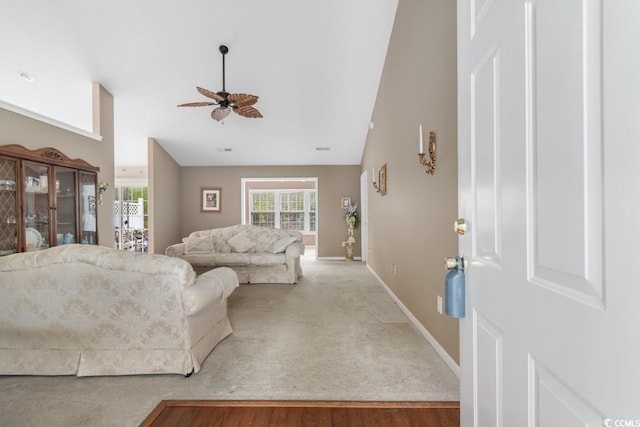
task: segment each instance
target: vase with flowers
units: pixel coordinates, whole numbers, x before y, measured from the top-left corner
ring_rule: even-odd
[[[348,225],[352,226],[354,228],[358,228],[358,227],[360,223],[360,219],[359,214],[357,209],[358,205],[356,201],[355,205],[350,205],[348,208],[347,212],[345,214],[345,219]]]

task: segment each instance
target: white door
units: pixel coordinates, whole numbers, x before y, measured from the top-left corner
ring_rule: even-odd
[[[368,200],[367,196],[368,186],[367,187],[368,175],[366,170],[361,174],[360,187],[360,206],[359,210],[360,216],[360,232],[361,254],[361,260],[365,263],[368,257]]]
[[[459,238],[460,253],[467,258],[466,316],[461,322],[461,417],[463,426],[640,426],[640,274],[638,270],[640,190],[640,0],[458,0],[459,86],[459,215],[468,221],[468,232]]]

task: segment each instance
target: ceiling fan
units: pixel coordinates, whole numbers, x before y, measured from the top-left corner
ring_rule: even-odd
[[[223,74],[223,86],[222,91],[214,92],[197,86],[197,91],[208,98],[212,99],[217,102],[196,102],[181,104],[177,107],[194,107],[218,105],[211,113],[211,117],[215,120],[220,121],[227,117],[232,110],[241,116],[251,118],[263,118],[262,114],[253,106],[258,100],[258,96],[242,93],[227,93],[225,87],[225,56],[229,50],[227,46],[221,45],[218,49],[222,55]]]

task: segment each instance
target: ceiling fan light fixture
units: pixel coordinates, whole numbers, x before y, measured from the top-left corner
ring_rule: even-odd
[[[229,51],[228,47],[224,45],[220,45],[219,50],[222,55],[222,62],[223,68],[222,72],[223,80],[222,90],[218,92],[214,92],[204,88],[196,86],[197,91],[204,96],[213,100],[215,102],[195,102],[183,104],[179,104],[178,107],[189,107],[218,105],[211,113],[212,120],[221,121],[228,116],[231,110],[241,116],[249,118],[263,118],[262,114],[253,106],[258,100],[259,96],[242,93],[230,93],[226,91],[225,82],[226,78],[225,73],[225,56]]]

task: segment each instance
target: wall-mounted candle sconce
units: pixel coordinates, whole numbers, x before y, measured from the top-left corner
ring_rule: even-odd
[[[387,165],[386,163],[378,170],[378,179],[376,183],[376,177],[375,168],[372,169],[373,185],[377,192],[384,196],[387,190]]]
[[[434,175],[436,166],[436,136],[434,131],[430,131],[429,133],[428,152],[429,156],[427,161],[426,155],[424,151],[423,141],[423,137],[422,124],[419,127],[419,163],[426,167],[426,173]]]
[[[109,186],[107,182],[100,182],[98,186],[98,201],[99,205],[102,205],[103,203],[103,194],[107,191],[108,187]]]

